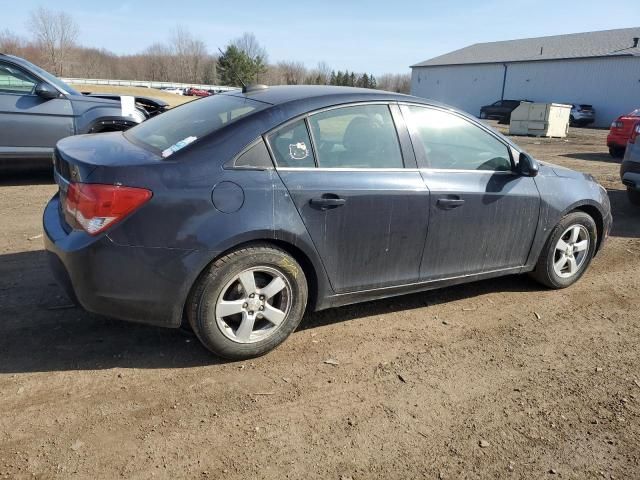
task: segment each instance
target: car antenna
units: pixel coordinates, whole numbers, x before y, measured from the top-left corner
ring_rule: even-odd
[[[242,79],[232,67],[229,67],[229,68],[231,72],[236,78],[242,86],[243,88],[243,93],[246,92],[247,88],[246,84],[244,83]],[[218,49],[221,55],[224,56],[224,52],[218,47]]]

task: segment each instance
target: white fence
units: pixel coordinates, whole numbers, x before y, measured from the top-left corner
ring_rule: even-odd
[[[85,84],[98,85],[123,86],[133,86],[151,88],[193,88],[207,90],[223,91],[236,90],[238,87],[233,87],[216,85],[194,84],[168,82],[150,81],[128,80],[100,79],[68,78],[62,78],[63,82],[79,85]]]

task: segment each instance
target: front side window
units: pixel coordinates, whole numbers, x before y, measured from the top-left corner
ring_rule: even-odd
[[[168,157],[185,146],[228,125],[241,118],[266,108],[267,104],[242,97],[222,94],[189,102],[150,119],[126,131],[125,136],[161,153],[163,157]]]
[[[304,120],[299,120],[282,128],[269,136],[269,140],[276,162],[279,167],[294,168],[311,168],[315,167],[315,162],[309,134]]]
[[[37,82],[36,80],[22,71],[11,65],[3,63],[0,63],[0,93],[20,94],[22,95],[34,93]]]
[[[309,117],[309,123],[316,148],[318,167],[323,168],[403,168],[403,162],[397,134],[390,111],[387,105],[363,105],[338,108],[314,114]]]
[[[463,118],[448,112],[426,107],[408,106],[410,120],[425,151],[427,168],[441,169],[499,171],[511,171],[511,161],[508,147],[492,135]]]

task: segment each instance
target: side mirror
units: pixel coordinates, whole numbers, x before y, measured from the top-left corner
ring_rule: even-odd
[[[519,157],[518,168],[518,173],[523,176],[533,177],[537,176],[539,170],[539,166],[536,160],[531,157],[526,153],[522,152]]]
[[[45,82],[41,82],[36,85],[35,90],[35,94],[47,100],[57,98],[60,96],[60,93],[52,86]]]

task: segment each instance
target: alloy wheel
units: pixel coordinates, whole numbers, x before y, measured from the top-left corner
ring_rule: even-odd
[[[582,225],[573,225],[567,229],[560,237],[556,245],[554,253],[553,266],[555,273],[562,278],[568,278],[578,273],[587,259],[590,245],[590,236],[588,230]]]
[[[218,327],[225,336],[234,342],[246,344],[261,341],[274,334],[287,317],[292,305],[292,287],[284,274],[275,268],[264,266],[260,266],[244,270],[233,278],[222,290],[216,302],[215,314]]]

